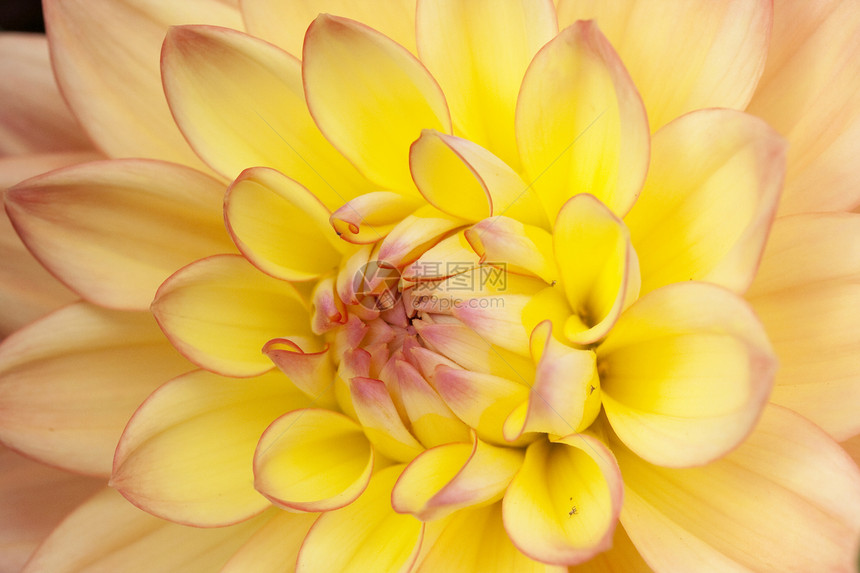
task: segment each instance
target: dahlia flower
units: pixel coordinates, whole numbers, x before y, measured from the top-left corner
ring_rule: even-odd
[[[0,427],[3,507],[2,566],[11,571],[495,572],[514,571],[854,571],[860,538],[860,417],[859,311],[860,171],[851,163],[860,146],[860,9],[852,2],[829,1],[495,0],[288,1],[44,0],[48,38],[2,37],[7,83],[0,91],[0,173],[5,190],[3,329],[10,333],[0,347]],[[62,100],[50,82],[48,49]]]

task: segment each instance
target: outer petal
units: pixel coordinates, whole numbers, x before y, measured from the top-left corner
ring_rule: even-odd
[[[147,310],[159,285],[179,267],[211,254],[233,250],[225,233],[219,206],[224,187],[217,180],[189,168],[164,162],[141,160],[115,160],[83,164],[56,171],[25,181],[7,192],[6,207],[13,224],[29,249],[53,274],[86,299],[99,305],[130,310]]]
[[[403,466],[391,466],[374,475],[367,489],[358,500],[344,508],[323,514],[312,527],[299,553],[297,573],[315,573],[321,571],[336,571],[346,573],[362,573],[370,571],[399,572],[404,573],[410,570],[417,556],[423,535],[424,525],[412,516],[396,514],[391,507],[390,496],[393,485]]]
[[[121,571],[125,573],[141,573],[155,571],[166,573],[209,573],[220,568],[245,541],[266,522],[270,515],[262,516],[244,523],[228,527],[206,529],[186,527],[157,518],[135,508],[114,491],[105,489],[82,505],[61,523],[41,546],[23,571],[27,573],[37,573],[48,571],[55,573],[94,573],[98,571]]]
[[[714,107],[743,109],[749,101],[764,67],[768,49],[773,10],[772,3],[767,0],[733,0],[722,2],[703,0],[665,3],[658,0],[628,0],[609,2],[598,0],[558,0],[559,24],[564,27],[580,19],[595,19],[621,57],[640,93],[647,109],[652,130],[656,130],[676,117],[695,109]]]
[[[856,62],[860,56],[860,6],[852,2],[787,0],[778,3],[774,15],[773,34],[764,73],[747,111],[763,118],[790,141],[785,188],[779,214],[850,209],[860,203],[860,176],[852,164],[860,143],[860,76],[856,72]]]
[[[763,122],[749,115],[729,110],[702,110],[682,117],[661,129],[653,138],[651,169],[640,199],[625,220],[640,261],[644,293],[666,284],[690,280],[703,280],[719,284],[742,293],[753,279],[776,208],[783,179],[786,144],[779,135]]]
[[[302,86],[301,65],[297,59],[262,41],[234,30],[205,26],[173,27],[166,37],[162,53],[162,71],[166,96],[180,129],[201,158],[225,177],[233,180],[245,167],[268,166],[283,172],[309,189],[329,208],[335,208],[368,187],[356,170],[321,136],[307,110]]]
[[[860,418],[857,414],[857,406],[860,401],[860,361],[856,352],[860,344],[860,286],[857,279],[860,270],[860,214],[833,214],[829,215],[803,215],[778,219],[771,234],[759,272],[748,294],[753,307],[763,323],[780,362],[771,401],[800,413],[840,440],[860,432]]]
[[[316,19],[307,32],[303,50],[303,75],[308,106],[317,124],[328,139],[372,181],[391,190],[412,194],[414,187],[408,169],[409,146],[425,128],[449,132],[451,127],[445,98],[435,81],[422,64],[403,48],[384,36],[357,22],[323,14]]]
[[[64,308],[8,337],[0,347],[0,436],[6,445],[44,462],[74,471],[109,476],[114,449],[127,421],[141,401],[161,383],[191,368],[190,364],[172,349],[147,313],[125,313],[97,308],[87,303],[79,303]]]
[[[658,465],[680,467],[704,464],[723,455],[738,445],[752,430],[769,395],[776,363],[763,328],[747,305],[729,291],[704,283],[689,282],[665,287],[643,297],[625,312],[597,353],[604,408],[610,423],[621,440],[640,456]]]
[[[609,547],[621,507],[623,487],[618,467],[612,454],[600,441],[588,435],[574,434],[553,443],[541,439],[529,446],[523,466],[507,490],[503,503],[503,517],[506,530],[519,550],[533,558],[546,563],[565,564],[581,563]]]
[[[295,573],[296,562],[299,550],[309,529],[317,518],[318,514],[292,513],[282,511],[276,513],[273,518],[260,528],[236,553],[219,573]]]
[[[587,562],[570,568],[568,573],[653,573],[653,571],[645,562],[620,523],[616,527],[612,542],[612,548],[597,555]]]
[[[33,152],[67,151],[89,149],[91,144],[68,109],[57,89],[49,59],[47,41],[43,35],[3,33],[0,37],[0,75],[4,80],[0,85],[0,101],[4,102],[0,110],[0,156]]]
[[[106,0],[46,0],[44,4],[46,24],[52,60],[60,87],[67,101],[93,141],[111,157],[145,157],[169,160],[196,166],[201,164],[177,131],[165,102],[159,75],[159,49],[169,26],[187,22],[241,27],[240,14],[229,3],[216,0],[191,0],[180,4],[167,0],[118,1]]]
[[[464,3],[457,0],[419,1],[416,23],[420,55],[448,97],[455,126],[468,139],[492,151],[512,167],[520,167],[514,131],[514,118],[518,92],[526,69],[536,52],[558,32],[555,12],[549,0],[530,1],[516,0],[476,0]]]
[[[178,271],[161,286],[152,305],[152,312],[172,343],[191,361],[207,369],[229,376],[254,376],[270,369],[274,366],[261,349],[272,338],[289,338],[303,349],[314,350],[316,344],[306,306],[293,285],[266,276],[237,255],[220,255],[201,260]]]
[[[621,446],[615,448],[626,486],[622,522],[630,537],[650,566],[658,570],[759,571],[764,573],[821,571],[848,572],[855,570],[860,532],[860,471],[842,449],[819,429],[792,412],[773,406],[766,411],[759,427],[746,442],[724,459],[702,468],[679,470],[660,468],[646,463]]]
[[[351,0],[295,0],[288,2],[276,0],[240,0],[243,15],[248,31],[252,34],[281,46],[291,54],[299,56],[301,52],[306,30],[313,20],[322,12],[348,18],[362,22],[392,39],[411,51],[416,53],[415,24],[416,0],[364,0],[358,3]]]
[[[580,193],[592,193],[619,216],[626,213],[636,199],[648,168],[649,146],[649,130],[644,108],[635,87],[612,47],[593,22],[578,22],[560,33],[537,54],[527,70],[517,103],[516,135],[527,183],[532,185],[543,202],[551,222],[567,198]]]

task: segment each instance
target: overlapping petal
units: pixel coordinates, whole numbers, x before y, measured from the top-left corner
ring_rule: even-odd
[[[246,573],[250,571],[257,573],[295,573],[296,561],[300,547],[308,531],[319,515],[311,513],[292,513],[283,511],[277,513],[266,523],[243,545],[237,551],[220,571],[224,573]]]

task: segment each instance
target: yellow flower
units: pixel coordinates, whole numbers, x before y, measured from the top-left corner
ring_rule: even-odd
[[[858,172],[847,159],[860,147],[859,81],[852,72],[860,14],[850,3],[664,2],[517,1],[243,2],[240,9],[212,0],[186,2],[46,1],[49,44],[59,87],[90,138],[109,159],[95,160],[79,136],[46,137],[75,130],[61,110],[49,121],[39,111],[63,109],[54,96],[20,106],[24,121],[3,115],[6,153],[83,150],[72,155],[28,158],[36,166],[74,165],[33,177],[7,190],[5,202],[12,226],[35,258],[81,298],[9,336],[0,347],[0,437],[5,445],[51,466],[111,480],[56,528],[30,559],[27,571],[133,570],[318,571],[852,571],[860,538],[860,470],[838,443],[860,433],[857,317],[858,229]],[[22,475],[48,481],[54,473],[3,454]],[[33,278],[34,294],[48,293],[11,323],[48,306],[54,295]],[[81,497],[99,482],[58,477]],[[19,163],[9,163],[6,178],[24,175]],[[41,528],[59,514],[39,511]]]

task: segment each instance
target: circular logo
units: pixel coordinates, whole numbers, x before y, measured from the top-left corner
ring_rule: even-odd
[[[400,291],[399,287],[401,275],[395,266],[385,261],[373,260],[364,265],[355,273],[353,281],[353,288],[360,305],[368,309],[382,311],[392,308],[400,298]]]

